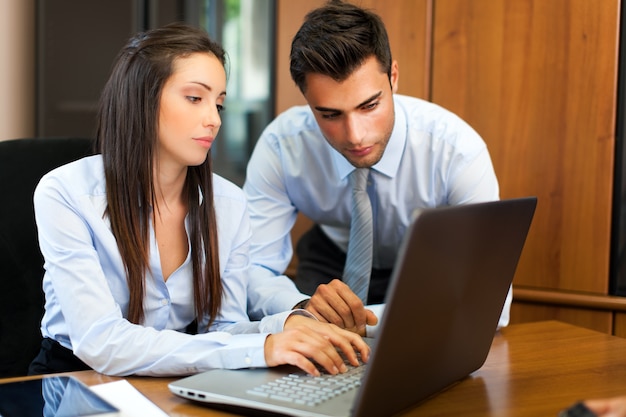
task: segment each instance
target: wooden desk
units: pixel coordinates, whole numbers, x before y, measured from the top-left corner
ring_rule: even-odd
[[[496,416],[500,417],[513,416],[557,416],[559,411],[580,399],[621,395],[626,395],[626,339],[620,338],[555,321],[511,325],[496,335],[485,365],[464,380],[407,412],[404,416]],[[177,397],[169,392],[167,385],[173,378],[128,377],[128,381],[153,402],[172,417],[211,416],[224,416],[231,415],[206,408]],[[70,373],[89,385],[113,381],[120,378],[105,376],[92,371]]]

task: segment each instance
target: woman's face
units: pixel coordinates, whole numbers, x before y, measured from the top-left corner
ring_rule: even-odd
[[[173,64],[173,72],[163,87],[160,101],[157,154],[158,166],[186,167],[199,165],[204,162],[221,125],[220,113],[226,96],[226,75],[222,63],[211,53],[195,53],[186,57],[176,59]]]

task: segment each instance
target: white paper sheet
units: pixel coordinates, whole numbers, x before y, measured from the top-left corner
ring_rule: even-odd
[[[126,380],[120,380],[118,381],[90,386],[90,388],[117,408],[121,410],[120,417],[168,417],[167,414],[160,409],[142,394]]]

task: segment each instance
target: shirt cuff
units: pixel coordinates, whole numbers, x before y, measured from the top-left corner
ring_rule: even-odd
[[[292,310],[287,318],[290,316],[294,315],[298,315],[303,316],[314,319],[317,321],[319,321],[316,316],[304,309],[298,308],[293,310]]]
[[[377,316],[378,320],[377,324],[372,326],[366,324],[366,337],[373,337],[371,338],[377,337],[380,323],[381,323],[386,304],[382,304],[370,305],[365,306],[365,308],[370,310]]]

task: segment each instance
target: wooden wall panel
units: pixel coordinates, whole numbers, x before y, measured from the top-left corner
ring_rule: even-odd
[[[289,59],[291,44],[293,37],[299,28],[305,15],[308,11],[325,3],[325,0],[276,0],[277,4],[276,51],[275,65],[276,79],[276,92],[275,113],[277,114],[295,105],[307,104],[291,78],[289,68]]]
[[[626,313],[615,313],[614,319],[613,334],[617,336],[626,338]]]
[[[545,305],[519,302],[514,301],[511,308],[511,317],[510,324],[515,324],[550,319],[557,320],[598,331],[609,334],[613,332],[613,313],[608,311]]]
[[[575,290],[603,294],[607,293],[610,236],[616,91],[616,80],[619,1],[557,0],[434,0],[432,100],[457,113],[475,127],[488,144],[500,182],[502,198],[536,195],[539,199],[536,215],[515,279],[515,283],[530,286]]]

